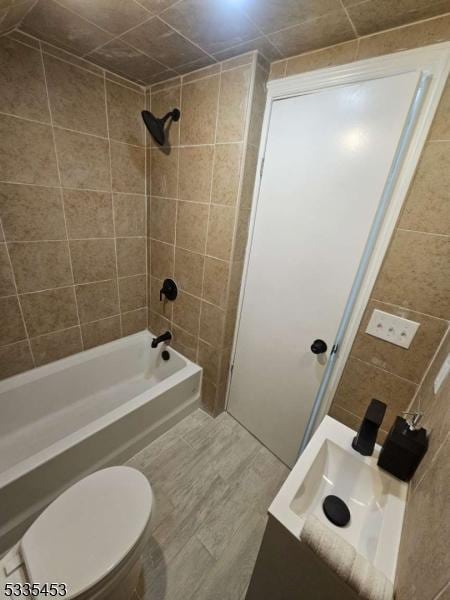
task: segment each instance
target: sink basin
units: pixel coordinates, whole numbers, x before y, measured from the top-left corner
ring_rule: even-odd
[[[383,471],[376,465],[380,448],[376,446],[373,457],[364,457],[350,447],[355,432],[327,415],[320,425],[269,509],[269,513],[296,537],[301,539],[301,530],[308,515],[313,514],[355,548],[357,552],[365,557],[390,580],[394,582],[396,565],[407,494],[407,484]],[[337,496],[346,503],[351,515],[350,522],[344,528],[333,525],[324,514],[322,507],[323,500],[330,494]]]

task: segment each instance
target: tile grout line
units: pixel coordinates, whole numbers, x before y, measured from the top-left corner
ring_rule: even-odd
[[[32,45],[21,39],[10,37],[11,33],[17,32],[34,40],[38,43],[45,44],[46,47],[42,47],[42,52],[47,55],[53,58],[79,68],[102,79],[104,71],[107,78],[111,81],[138,93],[144,93],[148,86],[132,81],[121,75],[73,53],[66,49],[61,48],[47,41],[42,40],[20,29],[15,28],[7,34],[0,34],[2,38],[5,35],[11,40],[17,43],[37,51],[40,51],[37,47]],[[58,51],[68,55],[71,58],[76,60],[71,60],[67,57],[57,54]],[[57,53],[52,53],[49,49],[54,49]],[[117,78],[124,82],[114,80]],[[79,64],[79,61],[87,65]],[[94,68],[89,68],[88,65]]]
[[[227,264],[231,264],[233,262],[243,262],[241,261],[234,261],[216,257],[216,256],[205,254],[200,253],[202,252],[194,251],[178,245],[175,247],[188,253],[194,254],[198,256],[202,256],[213,259],[219,262]],[[151,238],[151,240],[163,245],[168,246],[174,246],[175,244],[161,240],[157,238]],[[158,277],[153,276],[156,278]]]
[[[71,61],[67,58],[59,55],[53,54],[45,48],[42,49],[43,53],[55,59],[80,69],[101,79],[105,76],[107,80],[139,94],[144,94],[146,89],[144,85],[128,80],[118,73],[111,71],[106,68],[85,59],[83,57],[72,54],[66,50],[53,45],[48,42],[43,42],[47,45],[56,50],[60,50],[68,54],[76,60],[83,61],[99,70],[100,72],[90,69],[86,66],[77,64],[76,61]]]
[[[31,2],[29,7],[20,19],[19,23],[16,25],[14,29],[18,27],[23,21],[26,17],[31,11],[34,7],[35,3]],[[26,3],[26,0],[23,0],[25,1],[21,3],[22,5]],[[12,6],[11,4],[10,8]]]
[[[190,85],[218,76],[222,73],[227,72],[243,69],[250,66],[251,62],[233,67],[223,69],[223,63],[227,61],[233,59],[226,59],[198,70],[199,76],[189,80],[190,81],[185,81],[186,78],[191,76],[198,71],[194,71],[180,76],[182,80],[182,85]],[[200,75],[200,71],[208,69],[215,66],[218,70],[209,74]],[[165,90],[158,90],[153,93],[157,94]]]
[[[148,153],[147,140],[147,133],[145,125],[142,118],[141,123],[143,133],[144,151],[144,177],[145,207],[144,211],[145,233],[145,270],[146,274],[145,287],[145,292],[147,312],[146,317],[146,329],[149,330],[149,309],[148,309],[150,300],[149,295],[149,259],[150,245],[148,231],[148,196],[149,198],[148,189],[148,177],[151,175],[147,171],[150,164],[149,162],[151,157]],[[144,109],[148,109],[147,104],[147,94],[145,91],[144,96]]]
[[[409,27],[418,25],[422,23],[444,18],[443,17],[450,16],[450,12],[446,12],[439,15],[429,17],[406,23],[402,25],[385,29],[372,33],[365,35],[359,37],[359,39],[364,39],[371,38],[375,36],[402,29]],[[361,0],[360,4],[365,1],[367,0]]]
[[[94,241],[110,241],[116,238],[109,236],[103,237],[70,238],[40,239],[31,240],[13,239],[9,239],[7,243],[15,244],[39,244],[44,243],[48,244],[52,243],[73,242],[81,241],[85,242]],[[118,236],[117,240],[118,239],[134,240],[138,240],[145,239],[145,236]],[[5,243],[7,242],[0,242],[0,243]]]
[[[162,67],[161,70],[154,74],[154,78],[162,74],[166,71],[175,71],[163,63],[159,60],[149,55],[144,51],[133,46],[128,42],[124,40],[122,36],[134,29],[144,24],[152,19],[152,16],[144,21],[119,35],[112,34],[104,30],[102,30],[112,36],[112,38],[87,52],[82,55],[83,59],[87,60],[94,54],[108,45],[118,41],[131,50],[138,52],[142,56],[156,63]],[[100,67],[104,69],[104,67]]]
[[[63,62],[99,78],[102,79],[105,74],[108,81],[112,82],[136,93],[141,94],[145,93],[145,87],[141,85],[128,80],[120,75],[109,70],[101,66],[86,60],[83,57],[72,54],[66,50],[53,45],[49,42],[41,41],[50,47],[68,54],[76,60],[72,61],[65,57],[58,55],[43,47],[42,53],[56,60]],[[77,64],[77,61],[82,61],[87,63],[88,65],[92,65],[96,69],[91,69],[84,65]],[[123,83],[113,78],[116,77],[121,80],[128,83]]]
[[[203,300],[204,293],[207,251],[211,212],[211,205],[213,186],[214,174],[217,150],[216,144],[217,140],[217,133],[219,121],[220,105],[222,82],[222,70],[220,70],[218,80],[218,88],[216,104],[216,114],[214,134],[213,155],[211,170],[211,178],[209,196],[209,203],[207,203],[207,213],[208,211],[204,250],[203,255],[204,257],[202,275],[200,308],[199,312],[196,355],[196,362],[198,362],[200,347],[199,341],[201,337],[201,324],[202,320],[204,299]],[[215,410],[218,386],[214,385],[216,389],[215,393],[213,410]]]
[[[400,231],[418,234],[421,235],[433,236],[447,239],[450,238],[450,234],[444,234],[432,232],[422,231],[404,228],[400,227],[396,227],[394,233],[395,235],[395,231]]]
[[[39,184],[24,182],[20,182],[8,180],[0,180],[0,184],[13,185],[21,185],[29,187],[36,187],[41,188],[58,190],[61,189],[57,186]],[[86,192],[105,194],[112,194],[112,190],[108,189],[79,188],[64,186],[63,190],[71,191]],[[134,192],[125,192],[121,191],[119,192],[113,192],[117,195],[134,196],[139,196],[143,197],[145,195]],[[106,137],[104,141],[107,141]]]
[[[450,434],[448,431],[445,437],[442,442],[436,450],[427,469],[424,470],[424,472],[418,482],[413,485],[410,491],[416,492],[426,478],[430,471],[436,459],[437,459],[443,448],[450,440]]]
[[[208,147],[214,148],[216,146],[226,146],[237,145],[242,144],[242,140],[240,141],[218,142],[214,143],[196,144],[180,144],[176,147],[179,149],[199,148]],[[156,197],[170,198],[170,196],[159,196],[155,194]],[[205,81],[204,80],[197,80],[193,83],[198,83],[198,81]],[[219,76],[218,72],[215,76]],[[229,71],[224,71],[225,74]],[[189,83],[184,85],[190,85]],[[180,86],[174,86],[177,87],[182,87]]]
[[[270,68],[271,62],[275,62],[279,60],[283,60],[283,54],[279,48],[274,41],[270,40],[268,36],[261,30],[261,34],[245,42],[240,42],[236,44],[218,52],[216,58],[217,62],[224,62],[235,58],[241,56],[239,53],[233,56],[233,55],[226,58],[221,58],[219,55],[238,49],[241,45],[250,44],[262,40],[266,42],[276,52],[278,56],[273,61],[260,49],[255,48],[242,53],[242,55],[252,52],[259,53],[262,58],[267,62]]]
[[[401,380],[408,383],[413,385],[417,388],[419,385],[419,383],[413,381],[407,378],[401,376],[388,370],[366,361],[357,357],[357,356],[350,354],[349,357],[375,369],[388,374]]]
[[[45,288],[36,290],[32,290],[18,293],[19,296],[23,296],[47,292],[57,290],[79,287],[112,281],[114,280],[114,277],[110,277],[112,278],[83,282],[66,284],[50,288]],[[145,273],[137,273],[137,274],[121,276],[122,277],[117,278],[121,280],[137,277],[145,276]]]
[[[347,408],[343,406],[338,402],[337,401],[335,405],[334,403],[334,399],[333,402],[331,406],[330,407],[330,411],[334,405],[335,406],[337,407],[341,410],[347,413],[359,421],[363,420],[363,416],[358,415]],[[383,429],[380,427],[379,431],[384,432],[382,433],[388,434],[388,431]],[[329,411],[327,414],[329,415]]]
[[[179,288],[183,293],[191,297],[201,301],[209,305],[219,309],[226,312],[224,308],[206,299],[202,296],[198,296],[182,288]],[[227,263],[231,265],[231,262],[222,260],[223,259],[218,259],[212,256],[206,255],[202,255],[198,253],[194,253],[200,256],[204,256],[206,258],[211,258],[215,260]],[[161,278],[153,275],[151,275],[152,279],[161,280]],[[179,326],[176,322],[175,325]],[[184,250],[184,248],[178,248]],[[108,279],[104,281],[109,281]],[[30,293],[35,293],[34,291]],[[166,320],[168,320],[166,316]],[[212,345],[209,341],[210,345]],[[158,240],[153,240],[156,241]],[[166,244],[169,245],[171,244]]]
[[[153,75],[157,77],[167,71],[175,72],[174,70],[160,62],[159,60],[150,56],[141,50],[134,47],[119,36],[116,36],[106,42],[101,44],[97,47],[82,55],[83,60],[87,60],[92,57],[93,54],[104,48],[110,44],[118,41],[129,49],[139,53],[139,55],[160,65],[162,69]],[[106,67],[100,66],[104,71],[106,71]],[[149,20],[152,20],[148,18],[145,22]],[[125,77],[119,74],[119,76]]]
[[[182,2],[184,0],[175,0],[175,1],[165,8],[159,13],[156,15],[154,16],[158,16],[165,13],[166,12],[170,9],[173,8]],[[142,0],[137,0],[139,4]]]
[[[179,186],[180,172],[180,154],[179,145],[181,141],[183,118],[183,87],[180,82],[179,91],[179,109],[181,114],[178,129],[178,146],[176,146],[177,154],[176,180],[177,182],[177,197],[175,205],[175,225],[174,232],[173,257],[172,278],[175,279],[175,266],[176,256],[177,238],[178,220],[179,198],[179,192],[180,184]],[[170,314],[171,318],[169,320],[171,331],[174,325],[178,326],[175,322],[173,317],[174,313],[174,306],[172,304]]]
[[[197,337],[190,331],[189,331],[184,327],[182,327],[176,323],[173,324],[184,333],[186,333],[191,336],[193,337]],[[169,321],[169,319],[160,313],[159,313],[154,310],[150,311],[161,317],[167,321]],[[210,346],[212,345],[208,342],[204,342],[210,345]],[[142,309],[138,309],[136,310],[140,310]]]
[[[439,19],[450,15],[447,11],[446,13],[414,21],[398,26],[380,30],[366,35],[358,36],[349,40],[342,41],[337,44],[332,44],[324,47],[311,50],[291,56],[282,58],[279,60],[287,60],[301,56],[305,54],[309,54],[334,47],[341,44],[347,43],[356,39],[365,39],[389,32],[417,25],[421,23]],[[293,25],[290,25],[270,33],[269,35],[273,35],[284,32],[288,30],[293,29],[299,25],[304,25],[320,19],[326,15],[321,15],[323,16],[310,18]],[[333,12],[337,12],[334,10],[325,14],[329,15]],[[280,61],[271,61],[275,63]],[[362,0],[363,2],[367,0]]]
[[[355,36],[355,39],[358,39],[360,37],[357,30],[355,25],[354,25],[353,21],[350,16],[349,12],[346,6],[344,5],[343,0],[339,0],[342,8],[349,22]]]
[[[113,33],[110,31],[97,24],[88,18],[78,13],[74,10],[59,2],[59,0],[53,0],[64,10],[66,10],[85,22],[91,25],[102,32],[111,37],[107,42],[100,44],[82,55],[83,58],[96,52],[108,44],[120,40],[124,45],[136,50],[136,49],[122,39],[122,36],[152,19],[154,16],[148,9],[144,8],[148,14],[148,17],[138,24],[118,34]],[[170,68],[158,60],[148,55],[140,49],[140,53],[161,65],[166,69]]]
[[[236,249],[238,229],[239,229],[239,218],[241,207],[243,186],[245,174],[245,169],[249,144],[249,138],[251,115],[256,89],[256,80],[258,65],[257,56],[255,53],[251,67],[252,70],[247,97],[243,135],[239,170],[239,180],[236,201],[234,209],[235,212],[234,219],[228,277],[225,298],[225,309],[223,339],[220,345],[219,374],[219,386],[222,375],[223,348],[225,340],[225,332],[227,320],[230,316],[231,309],[230,305],[231,295],[231,286]],[[229,370],[226,376],[227,382],[224,403],[224,407],[226,407],[229,378]],[[230,351],[230,367],[233,359],[232,353],[233,339],[232,341]],[[236,334],[236,327],[237,311],[234,325]],[[259,175],[255,172],[254,179]],[[242,284],[242,275],[241,277],[241,286]]]
[[[312,17],[291,25],[290,25],[269,33],[266,35],[272,36],[281,33],[283,33],[289,30],[293,30],[296,28],[319,20],[326,16],[330,16],[333,13],[337,12],[340,9],[334,9],[324,14],[324,15]],[[286,59],[292,57],[285,57]],[[273,41],[271,45],[274,45]],[[282,55],[284,53],[280,51]],[[354,37],[350,39],[355,39]],[[349,39],[345,41],[350,41]],[[344,43],[343,41],[339,43]],[[281,59],[283,59],[283,55]]]
[[[171,90],[181,85],[182,75],[177,75],[174,77],[169,79],[164,82],[161,82],[150,85],[147,89],[148,95],[149,93],[150,98],[155,95]],[[153,87],[159,85],[163,85],[165,86],[153,91],[151,91]]]
[[[201,538],[197,535],[201,527],[200,523],[198,527],[196,530],[193,535],[195,539],[206,552],[209,556],[214,562],[216,564],[218,563],[220,559],[216,559],[214,555],[210,552],[203,542]],[[197,592],[202,589],[203,584],[206,579],[207,575],[204,575],[204,579],[200,581],[197,586],[196,591]],[[235,533],[232,535],[236,535],[236,531]],[[219,476],[220,478],[220,474],[218,474]]]
[[[448,322],[448,320],[442,317],[438,317],[438,316],[427,313],[422,312],[413,308],[408,307],[390,302],[384,301],[372,296],[369,299],[369,301],[373,301],[390,306],[396,307],[409,312],[413,312],[419,315],[427,317],[433,319]]]
[[[148,162],[147,187],[147,195],[146,199],[147,215],[146,225],[147,243],[147,255],[148,263],[146,276],[147,278],[147,298],[148,328],[150,332],[150,318],[152,297],[151,276],[151,226],[152,204],[152,183],[151,179],[152,169],[151,142],[150,133],[144,125],[146,156],[146,165]],[[151,110],[152,99],[149,90],[146,90],[145,99],[145,105],[147,110]]]
[[[258,62],[257,59],[259,53],[270,66],[270,61],[267,61],[260,51],[256,50],[252,50],[239,55],[222,60],[216,65],[218,66],[220,65],[222,72],[227,73],[225,72],[232,71],[242,69],[246,67],[251,68],[256,56],[256,62]],[[236,60],[247,55],[249,56],[249,60],[243,63],[239,63],[235,65],[227,66],[227,63],[231,63]],[[265,68],[261,65],[259,66],[265,70]]]
[[[4,296],[0,296],[1,299],[10,298],[17,298],[19,303],[19,307],[21,310],[21,298],[24,296],[29,296],[58,290],[71,289],[73,292],[75,300],[76,300],[75,288],[88,285],[92,285],[105,282],[114,281],[114,277],[113,279],[100,280],[82,283],[75,283],[52,288],[17,293]],[[76,327],[82,328],[85,325],[105,320],[115,316],[120,316],[120,314],[128,314],[146,309],[146,305],[141,305],[141,306],[105,317],[84,322],[79,322],[78,324],[60,329],[48,331],[44,334],[42,334],[31,336],[27,334],[26,338],[6,344],[0,344],[0,347],[8,346],[29,339],[31,340],[44,335],[48,335]],[[120,278],[120,280],[129,279],[146,276],[145,272],[140,274],[128,275]],[[11,261],[10,261],[13,277],[15,277]],[[8,250],[5,242],[0,242],[5,244],[6,250]],[[27,329],[25,321],[24,322],[25,329]]]
[[[260,34],[256,37],[251,39],[246,42],[241,43],[251,43],[259,39],[263,39],[274,49],[279,53],[281,58],[283,54],[277,44],[269,38],[270,33],[266,34],[266,33],[257,23],[250,15],[245,9],[242,9],[242,13],[248,20],[256,29]],[[222,51],[224,52],[231,50],[239,46],[241,44],[236,44]],[[270,65],[270,60],[264,55],[262,51],[256,50],[256,52],[259,52]]]
[[[24,331],[28,345],[32,361],[33,367],[36,368],[36,362],[32,348],[31,341],[27,324],[25,318],[22,305],[18,291],[16,276],[12,263],[9,251],[8,245],[5,241],[5,248],[11,272],[14,288],[17,294],[10,296],[17,298],[18,305],[24,329]],[[19,340],[13,343],[23,342],[25,340]]]
[[[41,125],[48,127],[51,127],[57,130],[67,131],[71,133],[75,133],[79,135],[83,135],[106,141],[110,138],[107,136],[103,136],[89,132],[77,130],[61,126],[53,123],[53,119],[51,115],[51,122],[41,121],[22,116],[11,113],[0,111],[0,115],[1,115]],[[142,145],[128,143],[118,139],[112,138],[112,142],[141,149],[145,147]],[[110,84],[111,83],[115,83],[108,80]],[[136,194],[137,195],[143,195],[141,194]]]
[[[118,307],[120,316],[119,318],[120,334],[123,338],[123,329],[122,314],[120,294],[119,279],[118,257],[117,248],[117,236],[114,203],[114,194],[113,183],[112,164],[111,143],[109,123],[109,115],[107,93],[106,77],[104,76],[103,80],[104,86],[104,98],[106,117],[106,121],[108,140],[108,148],[109,162],[110,176],[111,198],[112,218],[113,222],[114,240],[115,263],[116,267],[116,275],[115,279],[117,290]]]
[[[181,326],[174,322],[175,326],[179,329],[183,331],[182,332],[187,334],[193,337],[197,337],[192,332]],[[205,340],[200,336],[198,336],[199,341],[203,342],[203,343],[212,348],[219,350],[216,346],[210,342]],[[156,315],[161,317],[166,320],[169,320],[165,317],[159,313],[153,310],[149,311],[152,312]],[[217,306],[207,301],[205,301],[205,303],[215,307],[218,308]],[[196,298],[200,300],[201,300],[201,298],[195,297]],[[135,310],[142,310],[142,308],[138,309]],[[186,294],[191,295],[186,292],[185,291]]]
[[[445,599],[443,594],[448,590],[450,590],[450,583],[448,580],[447,583],[438,591],[436,596],[432,599],[435,600]]]
[[[190,85],[219,75],[221,71],[224,72],[232,71],[242,69],[251,66],[252,61],[242,64],[223,69],[223,63],[225,63],[233,60],[238,57],[232,57],[198,69],[184,74],[179,74],[164,81],[154,83],[147,88],[151,95],[157,95],[182,85]],[[211,69],[211,67],[215,67],[219,70],[211,73],[206,72],[202,76],[201,72]],[[151,89],[158,85],[163,85],[167,82],[168,85],[152,92]],[[188,81],[184,81],[188,77],[190,77],[197,72],[198,76]],[[243,54],[256,54],[258,51],[250,51]]]
[[[450,331],[450,324],[448,324],[447,328],[440,341],[433,355],[424,372],[420,382],[407,409],[409,411],[411,411],[415,403],[421,388],[432,367],[434,362],[438,355],[446,340],[447,335],[449,335]],[[418,410],[421,411],[420,397],[419,402]]]
[[[159,199],[163,200],[176,201],[183,202],[188,204],[203,205],[221,206],[229,208],[235,208],[237,205],[237,203],[233,204],[216,202],[201,202],[194,200],[187,200],[182,198],[178,198],[154,195],[153,197]],[[242,142],[239,142],[234,145],[242,145]],[[215,146],[222,146],[227,144],[218,144]],[[210,145],[205,146],[195,146],[198,147],[210,147]],[[189,147],[180,147],[183,148],[191,148]],[[246,209],[249,210],[251,209]]]
[[[163,11],[156,17],[183,38],[191,44],[196,47],[210,58],[216,63],[218,62],[216,58],[206,50],[203,48],[193,40],[184,35],[184,34],[175,27],[169,23],[161,16],[165,11]],[[176,72],[176,68],[180,68],[184,65],[179,65],[178,67],[170,68],[172,67],[167,67]],[[194,61],[189,61],[184,64],[189,64],[189,62],[196,62]],[[168,7],[166,10],[173,7]],[[199,58],[194,60],[200,60]]]
[[[360,38],[359,36],[356,40],[356,45],[355,50],[352,61],[353,62],[357,61],[358,59],[360,47]]]
[[[43,72],[47,101],[47,105],[49,113],[55,156],[59,185],[59,193],[66,235],[66,240],[73,286],[73,290],[80,338],[81,348],[84,349],[84,344],[81,326],[81,321],[79,311],[78,299],[76,294],[74,273],[72,255],[69,241],[68,230],[63,191],[62,180],[59,161],[56,138],[53,120],[53,115],[48,86],[46,68],[41,43],[39,43],[41,61]]]
[[[72,325],[43,333],[40,333],[36,335],[30,336],[29,340],[26,337],[16,341],[5,344],[1,344],[0,348],[6,348],[25,341],[33,340],[44,337],[70,330],[70,329],[79,328],[80,326],[75,324],[76,325]],[[115,318],[120,317],[120,313],[116,313],[103,318],[97,319],[81,323],[81,328],[82,327],[88,325],[96,324],[111,319]],[[129,311],[126,311],[122,314],[128,314],[145,310],[145,305],[136,309],[133,309]],[[15,297],[15,295],[11,295],[13,296],[8,297]]]
[[[295,55],[279,59],[270,63],[270,66],[281,63],[284,63],[284,67],[282,75],[273,79],[278,79],[283,78],[287,76],[287,67],[290,62],[295,60],[301,58],[327,51],[331,49],[337,48],[348,44],[355,43],[355,52],[353,57],[350,63],[356,61],[359,47],[359,42],[361,38],[359,37],[355,39],[353,38],[349,40],[328,46],[306,51]],[[303,72],[297,74],[302,74]]]
[[[357,42],[357,50],[354,58],[352,62],[358,60],[359,49],[361,41],[401,29],[418,25],[422,23],[434,20],[437,20],[450,15],[448,12],[440,15],[434,16],[427,18],[382,30],[355,38],[346,41],[299,53],[294,55],[270,62],[270,65],[286,61],[286,66],[289,61],[302,57],[324,51],[355,41]],[[273,33],[278,33],[294,27],[296,26],[294,25],[275,32]],[[286,68],[283,76],[275,78],[279,79],[286,76]],[[433,141],[435,140],[427,140],[427,143]],[[450,140],[441,140],[445,142]]]
[[[242,144],[239,172],[239,179],[235,209],[235,217],[233,229],[230,260],[230,265],[235,261],[235,257],[239,219],[239,215],[241,208],[243,185],[245,173],[245,165],[247,157],[250,127],[250,123],[252,112],[253,102],[255,97],[257,68],[257,58],[255,55],[252,66],[252,72],[247,95],[247,101],[246,105],[243,138],[240,143]],[[227,313],[229,309],[231,275],[232,267],[230,269],[227,286],[226,301]],[[256,180],[259,174],[255,171],[254,179]]]

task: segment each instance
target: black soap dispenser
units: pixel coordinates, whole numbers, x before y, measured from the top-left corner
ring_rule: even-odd
[[[394,424],[388,434],[380,452],[378,462],[378,466],[400,479],[404,481],[409,481],[412,477],[426,452],[428,448],[428,441],[426,429],[422,428],[418,429],[417,426],[422,416],[422,413],[403,413],[406,415],[412,415],[411,419],[407,420],[401,417],[397,417]]]

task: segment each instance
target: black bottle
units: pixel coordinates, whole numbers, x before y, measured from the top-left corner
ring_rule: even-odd
[[[387,471],[396,477],[404,481],[409,481],[412,477],[426,452],[428,448],[428,442],[427,433],[424,428],[416,429],[415,427],[419,420],[421,415],[417,414],[409,424],[403,417],[397,417],[394,424],[388,434],[380,452],[378,460],[378,466]]]

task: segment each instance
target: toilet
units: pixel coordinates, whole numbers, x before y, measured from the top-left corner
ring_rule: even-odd
[[[153,495],[149,482],[142,473],[130,467],[116,466],[97,471],[74,484],[45,509],[27,530],[22,538],[0,561],[0,598],[4,592],[6,583],[57,583],[66,584],[68,593],[59,595],[67,600],[129,600],[137,584],[141,569],[141,555],[149,534],[149,527],[153,504]]]

